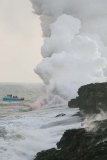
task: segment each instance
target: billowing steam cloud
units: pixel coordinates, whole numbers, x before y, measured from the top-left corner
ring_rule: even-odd
[[[105,46],[107,43],[107,36],[106,38],[107,32],[107,0],[56,0],[52,1],[48,0],[31,0],[34,10],[36,14],[40,15],[41,23],[42,28],[44,37],[45,37],[44,44],[41,49],[41,52],[44,59],[42,61],[36,68],[35,71],[42,79],[46,85],[46,91],[50,98],[51,98],[57,95],[66,100],[73,98],[77,95],[77,91],[80,86],[86,84],[96,82],[102,82],[107,80],[106,75],[107,77],[107,71],[106,67],[107,63],[106,58],[107,60],[107,47]]]

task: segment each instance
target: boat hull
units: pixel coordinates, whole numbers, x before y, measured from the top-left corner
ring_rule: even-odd
[[[4,96],[3,101],[21,101],[25,99],[19,98],[13,98],[9,97],[5,97]]]

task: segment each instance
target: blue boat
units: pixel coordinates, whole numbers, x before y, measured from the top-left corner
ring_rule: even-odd
[[[12,98],[12,95],[8,95],[4,97],[3,96],[3,101],[21,101],[25,99],[23,98],[18,98],[17,96],[13,96]]]

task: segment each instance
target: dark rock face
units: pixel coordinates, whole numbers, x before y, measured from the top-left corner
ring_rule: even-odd
[[[59,151],[54,148],[53,148],[45,151],[43,151],[38,153],[36,158],[33,160],[63,160],[59,158]]]
[[[61,139],[57,144],[57,149],[53,148],[49,150],[43,151],[38,153],[36,158],[34,159],[37,160],[107,160],[107,143],[106,139],[107,135],[107,120],[106,120],[99,122],[94,122],[97,124],[97,128],[96,132],[90,131],[87,132],[85,129],[81,128],[82,129],[77,129],[67,130],[63,135]]]
[[[55,117],[61,117],[67,115],[63,113],[60,114]]]
[[[72,108],[79,108],[81,112],[82,111],[89,114],[92,113],[99,113],[101,110],[106,111],[107,111],[107,83],[94,83],[96,84],[91,84],[80,87],[78,91],[78,95],[80,95],[75,99],[71,99],[73,100],[69,101],[68,106]]]
[[[79,108],[78,102],[77,98],[75,99],[70,99],[72,100],[68,102],[68,106],[72,108]]]
[[[87,124],[87,131],[83,128],[68,130],[64,133],[61,139],[57,144],[57,149],[53,148],[45,151],[39,152],[34,160],[107,160],[107,120],[103,120],[101,121],[97,121],[91,122],[91,124],[90,125],[94,126],[93,130],[88,131],[90,126],[88,126]],[[84,112],[87,114],[91,114],[98,113],[102,110],[107,112],[107,83],[97,83],[95,84],[91,84],[80,87],[78,91],[78,95],[79,95],[76,99],[72,99],[68,104],[69,107],[74,108],[79,108],[81,113]]]

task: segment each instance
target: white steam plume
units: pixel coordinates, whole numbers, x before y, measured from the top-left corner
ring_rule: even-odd
[[[43,58],[42,62],[36,67],[35,71],[42,79],[46,85],[46,91],[50,98],[51,98],[57,95],[66,100],[77,97],[77,91],[80,86],[86,84],[96,82],[103,82],[107,80],[106,75],[107,75],[107,71],[106,67],[107,63],[106,59],[107,55],[107,47],[105,46],[107,43],[107,29],[106,31],[107,25],[107,1],[105,0],[56,0],[52,1],[48,0],[31,0],[34,10],[36,14],[40,15],[42,28],[44,37],[46,37],[44,41],[44,45],[42,46],[41,51]]]
[[[56,22],[57,17],[63,14],[71,15],[72,16],[81,20],[82,23],[81,30],[82,31],[90,33],[98,33],[104,42],[107,44],[107,36],[106,38],[107,32],[107,0],[53,0],[55,1],[47,0],[29,0],[32,2],[34,10],[36,14],[41,15],[42,27],[44,36],[48,36],[51,35],[50,28],[50,24],[52,24],[55,20]]]

